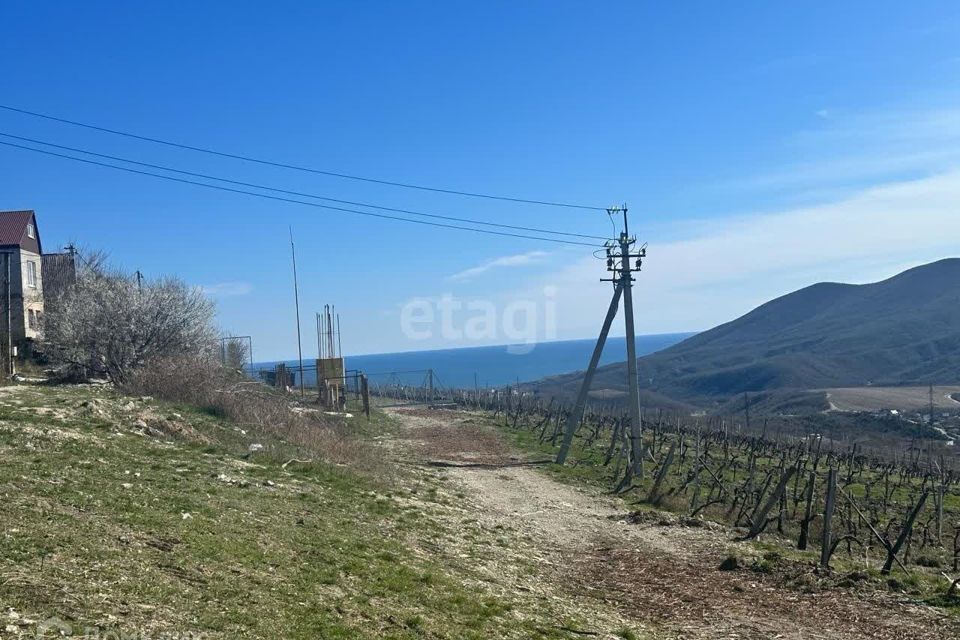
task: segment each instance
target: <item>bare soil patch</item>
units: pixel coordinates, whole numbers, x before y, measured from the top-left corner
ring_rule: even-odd
[[[920,387],[857,387],[824,389],[833,410],[840,411],[877,411],[887,409],[912,410],[923,410],[928,408],[930,400],[929,386]],[[954,396],[960,394],[960,386],[934,386],[933,400],[935,409],[946,410],[956,410],[960,405]]]
[[[957,638],[958,629],[932,609],[887,596],[869,596],[838,590],[806,591],[782,584],[781,577],[760,575],[747,568],[735,571],[718,571],[720,558],[708,549],[706,555],[683,558],[669,555],[651,554],[649,549],[604,546],[582,551],[569,578],[595,597],[619,607],[626,615],[641,616],[681,638],[804,639],[862,638],[879,640],[938,639]]]
[[[476,423],[475,419],[468,415],[420,409],[406,409],[395,412],[404,419],[405,428],[403,437],[413,444],[418,455],[426,460],[470,463],[505,464],[519,460],[496,432],[485,426]]]

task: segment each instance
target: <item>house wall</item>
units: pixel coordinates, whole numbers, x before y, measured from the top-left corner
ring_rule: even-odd
[[[12,341],[14,345],[23,345],[26,339],[36,339],[39,335],[38,328],[30,326],[29,319],[31,311],[42,314],[44,308],[43,301],[42,276],[42,262],[39,254],[18,248],[6,248],[1,251],[10,255],[11,286],[10,288]],[[27,262],[34,262],[36,270],[36,286],[30,286],[28,282]],[[0,280],[5,280],[6,273],[0,274]],[[6,300],[1,300],[0,306],[5,306]],[[0,270],[4,266],[0,262]]]
[[[24,330],[24,338],[35,339],[39,336],[39,317],[34,327],[30,327],[29,316],[31,311],[42,315],[44,308],[42,278],[42,259],[40,254],[21,248],[20,253],[20,283],[22,295],[22,319]],[[35,286],[31,287],[28,283],[28,262],[33,264],[36,273]]]

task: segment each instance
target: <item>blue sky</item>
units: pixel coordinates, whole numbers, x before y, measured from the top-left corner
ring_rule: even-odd
[[[335,171],[447,188],[598,205],[627,201],[633,213],[632,227],[651,247],[638,287],[638,329],[644,333],[699,330],[733,318],[767,299],[822,279],[867,282],[929,260],[957,254],[960,151],[960,7],[952,2],[740,3],[669,3],[505,2],[203,3],[5,2],[0,10],[0,103],[179,142]],[[118,263],[151,275],[174,273],[214,294],[225,331],[253,335],[258,358],[295,355],[287,228],[292,225],[297,240],[304,325],[309,334],[314,310],[333,302],[342,313],[344,351],[359,353],[510,342],[503,327],[478,339],[439,329],[417,339],[402,331],[403,310],[413,301],[460,300],[454,324],[467,322],[472,301],[492,305],[502,325],[509,305],[530,300],[542,316],[555,314],[555,326],[537,339],[591,337],[601,321],[609,291],[595,281],[604,273],[588,249],[379,221],[124,174],[0,146],[0,209],[35,208],[47,251],[71,241],[108,250]],[[516,205],[379,186],[253,165],[152,145],[0,111],[0,131],[179,168],[340,198],[500,222],[603,235],[612,229],[601,212]]]

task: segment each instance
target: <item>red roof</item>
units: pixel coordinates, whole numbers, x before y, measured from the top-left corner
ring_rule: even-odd
[[[30,210],[22,211],[0,211],[0,246],[20,245],[24,237],[27,225],[34,219],[34,211]]]

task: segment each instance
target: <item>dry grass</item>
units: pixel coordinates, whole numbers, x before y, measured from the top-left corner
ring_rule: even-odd
[[[376,449],[370,442],[360,438],[356,427],[348,424],[343,417],[326,415],[315,406],[300,405],[289,395],[245,378],[242,374],[222,368],[218,363],[188,358],[178,358],[156,362],[138,371],[124,386],[123,391],[129,394],[150,396],[170,402],[191,406],[213,415],[224,418],[251,435],[261,437],[263,446],[271,448],[278,454],[298,458],[317,459],[330,463],[348,466],[367,475],[381,475],[387,472]]]

